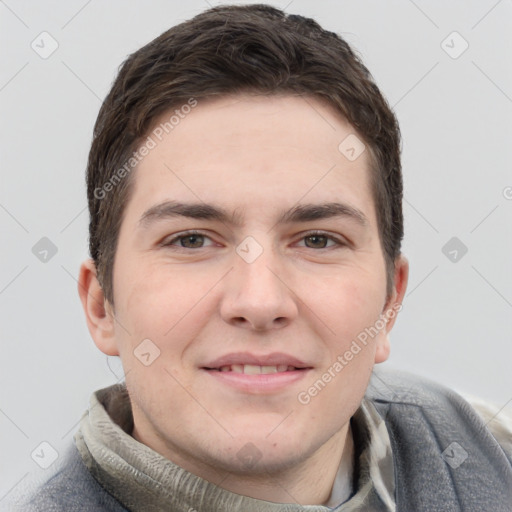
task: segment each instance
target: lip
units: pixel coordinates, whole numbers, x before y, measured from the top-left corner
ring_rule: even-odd
[[[284,353],[277,352],[266,354],[257,354],[246,352],[237,352],[224,355],[202,366],[202,369],[217,369],[223,366],[228,366],[236,364],[263,366],[275,366],[282,365],[293,366],[300,369],[311,368],[311,366],[291,355]]]
[[[202,371],[216,381],[248,394],[262,394],[273,393],[284,390],[288,387],[305,378],[312,368],[306,368],[289,371],[266,374],[258,374],[254,375],[241,373],[229,372],[222,372],[217,370],[202,368]]]
[[[312,369],[312,366],[307,364],[293,356],[283,353],[258,354],[238,352],[224,355],[201,367],[201,371],[208,375],[217,382],[248,394],[267,394],[282,391],[306,377]],[[296,367],[296,370],[264,374],[248,374],[232,372],[219,371],[220,366],[240,365],[275,366],[283,365]]]

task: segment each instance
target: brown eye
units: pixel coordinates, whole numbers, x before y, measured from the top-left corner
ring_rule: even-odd
[[[215,245],[214,241],[207,235],[200,232],[191,231],[187,232],[182,232],[175,235],[172,238],[164,240],[161,245],[165,247],[180,249],[180,248],[189,249],[198,249],[210,247]]]
[[[305,237],[305,243],[306,247],[313,248],[324,248],[326,247],[329,240],[327,236],[321,235],[310,235]]]
[[[190,235],[183,236],[179,238],[179,245],[186,248],[198,248],[203,247],[204,243],[204,235],[192,234]]]

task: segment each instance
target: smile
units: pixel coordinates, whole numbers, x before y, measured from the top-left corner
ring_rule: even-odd
[[[211,369],[216,371],[225,372],[242,373],[247,375],[270,374],[291,371],[299,370],[300,369],[290,365],[286,365],[262,366],[250,364],[234,364],[230,365],[225,365],[219,368]]]

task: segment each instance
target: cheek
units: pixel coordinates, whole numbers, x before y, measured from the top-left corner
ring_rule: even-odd
[[[322,338],[326,349],[326,355],[321,369],[315,377],[313,395],[320,388],[322,396],[311,400],[315,402],[313,409],[324,407],[334,407],[338,412],[334,416],[344,415],[344,411],[355,409],[365,392],[374,364],[377,341],[381,335],[377,323],[380,317],[385,297],[385,280],[383,276],[379,283],[379,276],[361,273],[353,273],[342,280],[331,280],[330,285],[322,288],[321,292],[309,297],[313,301],[316,297],[317,314],[328,328],[323,330]]]
[[[178,439],[183,436],[183,430],[184,418],[192,418],[197,412],[197,402],[191,398],[190,394],[187,390],[190,384],[184,380],[180,374],[171,368],[163,355],[150,366],[146,367],[134,360],[132,371],[126,373],[126,383],[132,404],[135,423],[140,431],[156,433],[162,438]]]
[[[125,372],[133,371],[134,386],[159,388],[162,382],[167,382],[163,390],[173,388],[177,385],[168,372],[178,378],[183,385],[189,385],[190,353],[201,333],[217,314],[219,298],[214,289],[215,284],[219,279],[215,272],[209,272],[208,275],[192,276],[184,272],[177,272],[175,267],[154,265],[144,268],[141,264],[119,288],[119,309],[116,315],[123,327],[118,327],[116,334]],[[147,339],[157,347],[153,349],[159,356],[150,367],[145,368],[135,354],[142,352],[137,348]],[[142,382],[136,383],[137,376]]]
[[[132,328],[137,333],[148,337],[153,336],[163,341],[172,334],[176,327],[189,317],[196,316],[200,312],[204,317],[204,309],[209,304],[204,298],[215,283],[215,276],[207,276],[203,279],[197,279],[171,266],[151,264],[145,265],[142,260],[139,265],[131,270],[120,268],[119,277],[119,318],[125,320]],[[125,270],[124,275],[128,276],[121,281],[121,270]]]
[[[331,277],[322,279],[320,284],[308,283],[303,289],[304,302],[312,311],[327,327],[334,344],[341,344],[341,349],[344,343],[349,342],[363,330],[375,324],[381,314],[385,299],[385,277],[383,272],[381,276],[374,272],[370,273],[359,269],[347,268],[342,273]]]

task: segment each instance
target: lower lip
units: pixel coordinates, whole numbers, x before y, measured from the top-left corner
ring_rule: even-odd
[[[310,369],[306,369],[282,372],[278,372],[269,374],[248,374],[232,372],[223,372],[216,370],[202,370],[209,375],[224,384],[232,387],[247,393],[269,393],[279,391],[303,379],[309,373]]]

